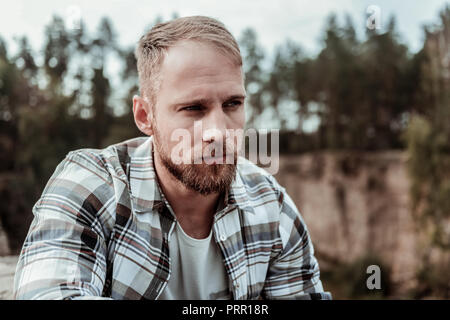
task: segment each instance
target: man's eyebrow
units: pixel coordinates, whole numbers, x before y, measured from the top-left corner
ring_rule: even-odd
[[[173,104],[172,107],[172,108],[176,108],[181,106],[198,105],[204,105],[208,104],[209,100],[207,99],[195,99],[191,100],[186,100],[185,102],[181,102]]]
[[[186,100],[185,102],[181,102],[173,104],[171,107],[175,109],[178,107],[182,106],[199,105],[206,105],[211,101],[208,99],[194,99],[192,100]],[[234,100],[238,99],[243,100],[247,97],[244,95],[238,94],[236,95],[232,95],[224,99],[226,101]]]
[[[244,100],[247,97],[244,95],[239,94],[237,95],[233,95],[229,97],[226,99],[224,100],[227,101],[238,99]]]

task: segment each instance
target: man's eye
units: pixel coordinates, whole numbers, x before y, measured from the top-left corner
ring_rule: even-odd
[[[197,105],[192,105],[194,106],[188,106],[181,109],[184,111],[201,111],[203,108],[201,106]]]
[[[236,108],[240,106],[241,104],[242,106],[242,102],[237,100],[236,101],[232,101],[225,104],[224,106],[228,108]]]

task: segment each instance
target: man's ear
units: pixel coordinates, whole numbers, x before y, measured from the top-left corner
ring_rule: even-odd
[[[133,113],[135,122],[139,130],[145,134],[149,136],[153,135],[153,131],[152,124],[151,120],[154,115],[152,113],[152,107],[141,97],[137,95],[133,95]]]

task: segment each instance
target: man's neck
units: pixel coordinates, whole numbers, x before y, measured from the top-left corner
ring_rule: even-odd
[[[154,165],[159,184],[164,195],[171,206],[175,214],[178,221],[183,229],[189,236],[200,239],[208,236],[212,226],[214,216],[220,196],[217,192],[206,196],[187,188],[168,171],[166,167],[162,164],[158,155],[154,152]]]

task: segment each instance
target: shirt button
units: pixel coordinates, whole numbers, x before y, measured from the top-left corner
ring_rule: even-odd
[[[235,286],[236,289],[239,289],[240,285],[239,283],[236,283]]]
[[[226,239],[226,237],[223,233],[220,237],[221,242],[222,241],[225,241]]]

